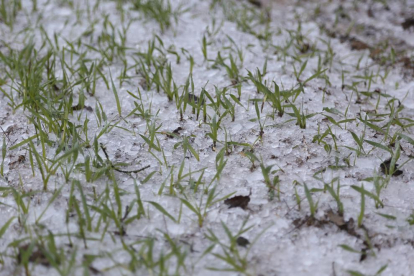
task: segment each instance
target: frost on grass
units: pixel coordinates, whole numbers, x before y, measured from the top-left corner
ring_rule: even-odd
[[[0,3],[0,126],[2,151],[0,171],[0,275],[92,275],[414,275],[414,192],[411,160],[414,155],[413,119],[414,31],[412,20],[414,5],[411,1],[268,1],[71,0],[9,0]]]

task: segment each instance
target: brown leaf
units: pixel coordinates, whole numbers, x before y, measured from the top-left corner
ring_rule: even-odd
[[[118,236],[127,236],[127,234],[124,228],[122,226],[120,231],[114,231],[113,233]]]
[[[102,272],[94,267],[90,265],[89,267],[88,267],[91,272],[96,275],[103,273]]]
[[[147,89],[149,88],[146,80],[145,79],[141,79],[139,83],[141,87],[145,90],[149,90]]]
[[[18,129],[17,128],[17,125],[15,124],[10,126],[6,129],[7,130],[3,132],[7,135],[8,135],[14,132],[14,130]]]
[[[380,55],[383,51],[382,49],[376,48],[377,49],[372,49],[370,52],[370,57],[374,59],[380,56]]]
[[[240,246],[245,247],[249,244],[250,244],[249,240],[241,236],[237,238],[236,243]]]
[[[361,255],[360,258],[359,262],[360,260],[360,262],[364,261],[367,257],[367,250],[366,249],[362,249]]]
[[[24,163],[26,159],[24,155],[20,155],[18,158],[18,160],[14,161],[9,163],[9,169],[13,169],[17,167],[19,164]]]
[[[248,0],[248,2],[255,6],[260,8],[261,6],[262,8],[262,2],[259,0]]]
[[[26,159],[24,155],[20,155],[18,158],[18,162],[21,163],[25,162]]]
[[[398,61],[401,62],[402,62],[405,68],[409,69],[413,69],[414,67],[414,63],[411,59],[410,57],[403,57],[403,58]]]
[[[227,199],[223,202],[227,205],[229,205],[229,208],[234,208],[239,207],[245,210],[250,200],[250,195],[247,196],[237,196],[230,198]]]
[[[360,259],[359,261],[361,262],[365,260],[368,256],[367,251],[369,250],[370,246],[367,242],[368,241],[364,241],[363,243],[364,247],[363,249],[362,247]]]
[[[82,109],[82,106],[78,104],[74,106],[72,106],[72,110],[74,111],[78,111]],[[93,108],[89,106],[85,105],[84,104],[83,109],[86,109],[87,111],[92,112],[93,110]]]
[[[339,215],[335,213],[331,210],[330,209],[327,213],[329,220],[339,227],[343,227],[346,223],[343,217],[344,216]]]
[[[351,42],[351,49],[354,50],[361,50],[370,49],[370,46],[363,42],[359,40],[355,39],[354,38]]]
[[[356,237],[359,238],[360,236],[356,231],[355,223],[353,218],[350,218],[342,228],[341,226],[341,229],[346,231],[348,234]]]
[[[409,29],[409,28],[414,26],[414,18],[409,18],[405,20],[401,25],[402,26],[404,30]]]
[[[387,175],[389,175],[391,170],[390,165],[391,167],[391,158],[387,160],[380,164],[380,168],[383,173]],[[404,173],[403,172],[403,171],[398,169],[399,164],[395,164],[393,175],[394,176],[398,176]]]
[[[167,137],[169,138],[173,138],[179,136],[179,134],[180,136],[179,131],[184,130],[180,127],[176,128],[171,134],[169,133],[167,133]]]

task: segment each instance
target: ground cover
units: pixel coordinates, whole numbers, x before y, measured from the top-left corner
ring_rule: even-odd
[[[412,133],[414,118],[414,3],[410,1],[363,1],[151,0],[0,0],[0,127],[2,150],[0,169],[0,275],[250,275],[414,275],[414,191],[413,176],[414,138]]]

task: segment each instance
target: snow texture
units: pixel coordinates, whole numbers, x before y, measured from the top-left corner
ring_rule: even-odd
[[[244,31],[222,8],[220,1],[211,9],[212,1],[170,1],[174,10],[181,4],[186,9],[168,29],[161,31],[157,22],[132,9],[130,1],[118,1],[125,12],[121,14],[116,1],[101,1],[97,9],[93,0],[58,1],[37,0],[37,11],[32,12],[32,1],[22,0],[22,10],[18,12],[13,29],[0,22],[1,50],[5,56],[12,50],[21,50],[32,38],[37,50],[46,42],[38,55],[43,56],[55,41],[45,41],[45,33],[57,42],[59,52],[71,42],[76,45],[80,41],[88,59],[101,58],[101,54],[85,46],[98,47],[99,34],[103,33],[105,17],[117,31],[126,28],[126,59],[130,67],[140,58],[133,53],[144,52],[156,34],[163,41],[163,47],[156,38],[154,43],[166,53],[166,62],[171,63],[174,83],[181,88],[187,80],[192,57],[194,61],[192,76],[196,96],[204,88],[215,98],[215,86],[237,96],[237,91],[224,67],[214,65],[218,52],[224,57],[233,56],[242,76],[268,65],[263,80],[273,92],[273,81],[283,90],[298,89],[296,73],[307,59],[307,65],[299,79],[303,81],[315,74],[319,66],[327,69],[325,78],[314,78],[305,84],[294,103],[306,114],[315,114],[307,119],[305,130],[298,126],[289,107],[283,117],[278,117],[269,103],[262,104],[263,97],[251,81],[242,81],[240,105],[236,104],[234,122],[230,115],[223,118],[217,140],[252,144],[252,149],[237,144],[223,159],[227,162],[221,175],[208,189],[216,186],[217,199],[230,194],[246,196],[251,193],[248,208],[228,208],[223,199],[209,208],[201,228],[194,212],[181,203],[180,198],[204,206],[207,196],[202,191],[215,176],[217,155],[224,146],[220,141],[215,149],[209,136],[210,128],[187,107],[182,122],[175,103],[153,87],[147,91],[142,76],[134,68],[126,72],[128,78],[120,85],[119,77],[125,66],[119,58],[103,66],[103,73],[108,80],[112,77],[118,93],[124,118],[134,109],[139,87],[144,107],[153,115],[149,120],[134,115],[120,121],[111,83],[108,89],[102,78],[97,79],[95,96],[86,94],[85,105],[93,108],[94,112],[76,111],[69,119],[77,125],[89,118],[88,133],[91,141],[102,129],[95,114],[98,100],[112,125],[119,121],[118,126],[98,137],[112,161],[130,163],[128,170],[151,166],[138,174],[115,173],[124,207],[135,202],[129,218],[137,213],[135,182],[148,215],[127,225],[125,236],[116,235],[117,228],[114,222],[103,223],[97,231],[87,231],[87,248],[79,234],[78,215],[73,210],[66,219],[73,178],[79,180],[89,205],[101,208],[97,196],[104,195],[109,187],[109,200],[116,206],[112,180],[105,175],[92,183],[87,182],[82,169],[75,169],[67,184],[60,169],[50,178],[46,192],[39,171],[33,175],[26,145],[12,150],[8,148],[35,134],[35,128],[29,121],[27,110],[10,108],[8,97],[0,96],[0,124],[8,149],[4,162],[4,177],[0,177],[0,186],[33,193],[22,200],[31,206],[27,214],[23,214],[10,190],[2,190],[0,226],[15,218],[0,240],[0,275],[18,275],[26,273],[15,257],[19,251],[9,243],[24,238],[22,245],[39,236],[55,235],[56,247],[65,252],[68,261],[75,249],[76,268],[69,274],[81,275],[86,255],[95,255],[90,267],[102,275],[158,275],[157,268],[152,272],[144,266],[132,270],[128,265],[131,258],[123,243],[136,252],[145,250],[145,242],[153,238],[155,259],[172,249],[164,233],[168,234],[186,255],[186,269],[180,268],[176,275],[242,275],[240,271],[213,271],[230,267],[214,255],[223,253],[219,244],[203,256],[204,251],[214,243],[206,237],[212,231],[224,245],[230,243],[222,223],[235,235],[245,220],[251,229],[242,235],[252,243],[247,248],[237,247],[241,255],[248,251],[246,274],[255,275],[349,275],[351,269],[370,276],[386,265],[383,275],[414,275],[414,227],[406,221],[413,213],[414,199],[413,164],[410,160],[414,147],[407,140],[401,139],[401,175],[392,177],[379,196],[384,206],[378,209],[372,197],[365,195],[365,211],[362,228],[356,225],[360,214],[361,194],[351,186],[357,186],[375,194],[374,182],[366,180],[377,174],[384,177],[379,165],[391,156],[388,152],[364,142],[365,153],[358,156],[351,148],[357,147],[350,131],[359,136],[365,131],[365,139],[386,145],[401,126],[390,124],[390,139],[366,126],[358,119],[336,127],[325,115],[339,121],[348,118],[370,118],[390,112],[389,100],[396,97],[404,108],[398,116],[414,120],[414,71],[402,63],[384,64],[375,59],[370,48],[352,50],[355,39],[372,46],[387,42],[410,57],[414,44],[414,31],[400,27],[404,19],[414,14],[414,3],[410,1],[388,1],[388,5],[375,1],[267,1],[260,8],[241,0],[231,4],[241,8],[246,6],[270,17],[270,22],[253,26],[256,33],[272,31],[270,40],[260,40],[254,34]],[[280,178],[280,195],[270,196],[260,166],[261,161]],[[337,214],[337,203],[328,191],[323,192],[324,183],[340,187],[340,197],[344,210],[343,225],[328,214]],[[148,135],[147,122],[159,128],[156,135],[164,152],[150,151],[140,134]],[[55,268],[29,262],[30,275],[60,275]],[[13,88],[21,80],[8,78],[3,69],[0,76],[7,81],[1,88],[19,98]],[[350,89],[353,81],[360,91],[380,91],[390,97],[378,97],[377,93],[357,99],[356,92]],[[199,161],[188,151],[184,153],[182,146],[175,147],[186,136],[199,155]],[[318,204],[315,218],[310,218],[310,208],[305,192],[305,184],[312,192],[313,202]],[[323,143],[314,142],[315,135],[324,133],[330,126],[332,133],[323,139],[332,149],[326,152]],[[178,224],[151,205],[150,201],[157,202],[176,219],[181,216]],[[171,173],[175,182],[184,160],[183,174],[194,172],[170,188]],[[258,99],[264,133],[261,140],[254,99]],[[300,24],[303,43],[293,38],[293,47],[286,47]],[[198,180],[203,170],[201,192],[195,193],[190,186]],[[202,37],[207,37],[208,61],[203,60]],[[177,259],[171,258],[166,263],[172,276],[175,272]],[[83,163],[85,156],[94,150],[85,148],[76,162]],[[99,214],[90,208],[94,228],[97,227]],[[374,77],[371,85],[355,76],[368,76],[372,73]],[[259,159],[252,164],[246,154],[250,150]],[[82,87],[77,84],[74,88],[74,104]],[[210,105],[207,110],[209,121],[216,115]],[[170,138],[165,134],[179,128],[179,135]],[[49,146],[47,156],[54,157],[56,146]],[[73,65],[80,55],[64,58]],[[351,252],[339,246],[346,245],[362,253]],[[74,195],[81,202],[80,192],[76,187]],[[384,126],[389,120],[386,116],[378,125]],[[155,171],[147,183],[142,181]],[[404,133],[411,138],[409,126]],[[26,161],[16,162],[22,154]],[[58,75],[63,76],[62,69],[56,69]],[[378,214],[393,216],[390,220]],[[383,82],[379,77],[389,74]],[[51,134],[49,140],[59,139]],[[60,188],[57,198],[50,202]],[[242,62],[237,49],[241,50]]]

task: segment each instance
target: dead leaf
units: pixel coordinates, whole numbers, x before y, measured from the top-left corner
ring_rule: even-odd
[[[370,52],[370,57],[374,59],[380,56],[381,53],[383,52],[382,49],[376,48],[377,49],[372,49]]]
[[[383,173],[387,175],[389,175],[391,170],[390,165],[391,167],[391,158],[387,160],[380,164],[380,168]],[[403,172],[403,171],[398,169],[399,164],[395,164],[393,175],[394,176],[398,176],[404,173]]]
[[[17,158],[19,159],[10,163],[9,164],[9,169],[13,169],[17,167],[19,164],[24,163],[26,159],[24,155],[21,155]]]
[[[167,137],[169,138],[173,138],[179,136],[179,131],[184,130],[180,127],[176,128],[172,133],[172,134],[167,133]]]
[[[351,42],[351,49],[354,50],[361,50],[370,49],[370,46],[367,44],[359,40],[355,39],[354,38]]]
[[[142,79],[139,81],[139,85],[145,90],[148,90],[148,87],[146,79]]]
[[[72,110],[74,111],[78,111],[82,109],[82,106],[78,104],[74,106],[72,106]],[[83,108],[84,109],[85,109],[90,112],[94,111],[93,110],[93,108],[89,106],[84,105]]]
[[[330,209],[327,213],[329,220],[339,227],[343,227],[346,223],[343,217],[343,216],[340,215],[335,213],[331,210]]]
[[[402,62],[404,67],[408,69],[413,69],[414,67],[414,63],[411,59],[410,57],[404,57],[400,59],[399,62]]]
[[[260,8],[261,6],[262,8],[262,2],[259,0],[248,0],[248,2],[255,6]]]
[[[250,200],[250,195],[247,196],[237,196],[230,198],[227,199],[223,202],[227,205],[229,205],[229,208],[234,208],[239,207],[245,210]]]
[[[404,30],[409,29],[409,28],[414,26],[414,18],[409,18],[405,20],[401,25],[402,26]]]
[[[250,244],[249,240],[241,236],[237,238],[236,243],[240,246],[245,247],[249,244]]]
[[[10,126],[3,132],[7,135],[8,135],[12,133],[13,133],[14,130],[17,129],[17,125],[15,124]]]
[[[94,267],[90,265],[89,267],[88,267],[91,272],[95,275],[101,274],[102,272]]]

